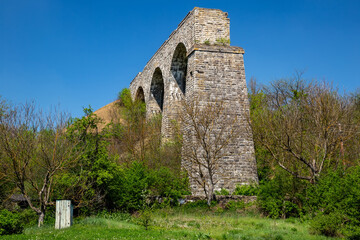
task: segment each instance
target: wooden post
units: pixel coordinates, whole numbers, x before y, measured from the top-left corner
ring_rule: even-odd
[[[66,228],[71,226],[73,222],[73,207],[71,203],[71,200],[57,200],[56,203],[56,212],[55,225],[55,229],[59,229]]]

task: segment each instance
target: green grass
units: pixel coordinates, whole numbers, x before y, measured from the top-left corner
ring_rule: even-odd
[[[171,208],[153,211],[150,229],[146,231],[144,227],[139,224],[138,217],[128,217],[121,215],[113,217],[111,216],[89,217],[84,219],[76,220],[73,226],[67,229],[55,230],[53,225],[40,228],[34,227],[25,229],[24,233],[20,235],[2,236],[0,239],[66,239],[175,239],[240,239],[244,240],[261,239],[277,240],[286,239],[315,239],[336,239],[322,236],[310,235],[308,229],[308,224],[297,219],[276,220],[260,217],[255,214],[251,215],[246,215],[232,211],[223,211],[209,210],[205,208]]]

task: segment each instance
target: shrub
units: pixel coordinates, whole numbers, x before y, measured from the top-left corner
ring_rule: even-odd
[[[177,205],[180,197],[188,193],[188,180],[186,176],[177,176],[170,170],[164,167],[157,170],[148,169],[143,163],[134,162],[127,167],[124,166],[118,170],[116,175],[109,185],[108,199],[112,201],[112,208],[129,212],[137,211],[142,209],[148,199],[149,196],[157,196],[166,200],[169,205]]]
[[[23,210],[18,213],[22,224],[24,227],[28,227],[37,225],[38,217],[38,216],[36,213],[36,212],[29,208]],[[45,222],[49,222],[48,221],[52,216],[50,215],[52,215],[47,209],[48,214],[45,215]]]
[[[144,164],[134,162],[128,167],[124,167],[119,169],[117,174],[109,187],[110,193],[109,191],[108,197],[112,200],[113,208],[123,210],[130,212],[136,211],[140,209],[144,206],[147,196],[149,192],[148,188],[149,182],[149,173]]]
[[[204,41],[205,46],[206,45],[210,45],[210,40],[208,39]]]
[[[22,226],[20,215],[17,213],[13,213],[5,209],[0,211],[0,235],[5,235],[12,234],[21,233],[23,229],[23,224]]]
[[[167,200],[169,204],[173,206],[178,205],[178,201],[183,195],[190,194],[189,188],[188,177],[184,173],[176,174],[168,168],[163,167],[157,170],[150,170],[149,175],[149,188],[151,191],[150,195],[155,195]]]
[[[258,186],[254,185],[237,185],[233,193],[233,195],[237,195],[252,196],[258,195],[259,190]]]
[[[264,213],[270,217],[275,218],[299,217],[302,213],[301,205],[304,200],[304,191],[307,184],[306,182],[294,178],[290,175],[282,171],[278,171],[275,177],[271,180],[260,185],[258,195],[258,204],[260,208]]]
[[[329,172],[321,178],[319,180],[316,185],[309,187],[306,193],[307,200],[305,206],[306,211],[312,216],[314,216],[314,229],[325,235],[329,235],[333,233],[331,227],[336,228],[345,236],[354,236],[354,232],[359,232],[360,224],[360,167],[352,167],[345,171],[341,170]],[[340,215],[343,220],[342,225],[339,222]]]
[[[334,213],[326,214],[319,214],[315,217],[314,217],[310,223],[310,231],[316,234],[321,234],[327,236],[333,237],[340,236],[340,232],[339,231],[345,220],[344,216],[338,212],[332,212]]]
[[[220,38],[216,39],[216,44],[222,45],[226,45],[230,44],[230,39],[224,38]]]
[[[215,194],[218,195],[230,195],[229,191],[225,189],[222,188],[220,191],[215,191]]]
[[[152,212],[151,208],[145,208],[144,210],[140,211],[140,213],[137,220],[138,220],[138,223],[146,229],[144,230],[148,230],[151,224],[152,220]]]
[[[182,206],[187,209],[194,208],[200,208],[209,209],[209,205],[208,207],[207,202],[206,200],[196,200],[198,201],[188,202]],[[217,205],[217,202],[215,201],[211,201],[211,203],[210,207],[213,207]]]
[[[236,201],[230,200],[225,206],[225,208],[229,210],[233,210],[244,209],[246,207],[246,203],[245,205],[244,201]]]

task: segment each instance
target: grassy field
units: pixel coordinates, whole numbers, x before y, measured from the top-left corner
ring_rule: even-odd
[[[150,226],[148,231],[141,223],[142,217],[123,214],[105,215],[80,219],[76,219],[74,224],[71,228],[60,230],[55,230],[53,225],[45,226],[41,228],[34,227],[25,229],[24,233],[20,235],[2,236],[0,239],[77,239],[186,239],[243,239],[241,240],[264,239],[274,240],[289,239],[299,240],[308,239],[337,239],[335,238],[328,238],[309,234],[309,228],[306,222],[302,222],[298,219],[276,220],[261,217],[254,214],[245,214],[233,211],[222,211],[210,210],[203,208],[195,208],[191,209],[181,208],[155,210],[150,216]]]

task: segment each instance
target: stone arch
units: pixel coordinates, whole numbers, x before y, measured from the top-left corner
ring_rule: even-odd
[[[187,57],[187,53],[185,45],[183,43],[179,43],[175,49],[172,59],[171,66],[171,72],[175,79],[178,84],[179,87],[184,94],[185,94],[186,86],[186,82],[187,64],[188,60]]]
[[[145,103],[145,96],[143,88],[141,87],[142,86],[138,87],[135,97],[135,101],[141,101]]]
[[[163,78],[162,73],[159,67],[157,68],[156,68],[153,74],[151,83],[150,92],[150,98],[151,98],[155,99],[161,111],[163,110],[164,96],[164,82]]]

